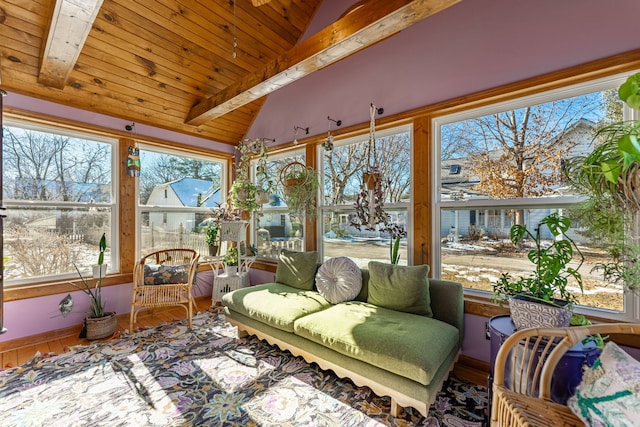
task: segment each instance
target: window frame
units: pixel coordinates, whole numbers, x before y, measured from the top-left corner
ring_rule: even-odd
[[[107,238],[111,247],[110,259],[105,261],[109,266],[108,274],[118,273],[120,269],[119,245],[120,239],[118,215],[120,210],[120,202],[118,197],[119,179],[118,163],[119,155],[119,141],[117,136],[109,135],[103,132],[95,132],[90,129],[71,127],[60,123],[38,120],[32,120],[27,117],[12,115],[4,115],[2,127],[14,127],[44,133],[53,134],[107,144],[111,146],[110,176],[111,181],[110,196],[111,203],[99,202],[47,201],[19,201],[3,198],[3,206],[8,207],[14,206],[19,207],[28,206],[32,207],[75,208],[110,208],[110,220],[111,226],[110,234]],[[5,291],[18,290],[36,283],[46,286],[50,286],[65,279],[77,277],[77,272],[71,272],[64,274],[49,275],[36,278],[30,278],[6,280],[4,284]]]
[[[304,159],[304,164],[309,166],[305,148],[300,146],[294,146],[279,150],[269,151],[268,163],[282,159],[293,158],[300,156]],[[250,243],[258,246],[259,239],[258,232],[258,211],[251,212],[251,218],[249,230],[250,234]],[[256,172],[257,162],[257,157],[250,160],[250,179],[255,185],[257,178]],[[302,248],[307,247],[310,238],[306,227],[308,223],[308,215],[305,215],[304,225],[305,230],[302,241]],[[271,256],[257,255],[257,259],[262,262],[277,262],[278,256]],[[275,208],[272,210],[273,214],[285,215],[289,215],[289,210],[282,210]],[[275,184],[278,188],[282,185],[280,181],[279,170],[277,175],[274,179]]]
[[[407,265],[414,265],[414,251],[412,250],[414,242],[413,226],[414,222],[414,177],[413,169],[415,164],[414,159],[414,123],[397,123],[388,125],[381,129],[376,131],[375,140],[397,134],[405,133],[409,134],[409,156],[410,160],[409,169],[409,177],[410,187],[408,200],[404,202],[384,204],[385,210],[405,209],[407,213],[406,217],[407,245]],[[325,176],[324,171],[325,163],[324,148],[318,143],[316,149],[316,155],[320,177],[320,184],[318,198],[317,218],[323,218],[326,211],[343,212],[354,212],[354,204],[324,205]],[[362,132],[342,138],[334,136],[334,149],[340,147],[352,144],[367,142],[369,135],[364,128]],[[323,228],[323,221],[316,221],[317,249],[320,259],[324,259]]]
[[[178,147],[171,147],[161,146],[143,141],[137,141],[136,146],[142,151],[151,151],[155,153],[163,154],[211,162],[219,162],[221,165],[221,178],[220,182],[221,194],[221,204],[227,203],[227,199],[229,184],[229,178],[230,162],[227,157],[204,154],[182,149]],[[136,178],[135,185],[135,227],[136,231],[135,242],[135,253],[136,259],[140,259],[144,254],[141,253],[142,249],[142,237],[141,228],[142,222],[141,218],[144,213],[161,212],[165,217],[167,213],[190,212],[196,212],[211,213],[211,207],[168,206],[140,205],[140,181]],[[145,165],[141,164],[143,174]],[[202,257],[208,254],[201,254]]]
[[[574,83],[503,101],[498,101],[477,107],[473,106],[453,113],[431,118],[431,126],[433,137],[433,147],[432,166],[434,171],[441,171],[441,148],[440,127],[447,124],[506,111],[605,90],[616,89],[634,71],[625,71],[583,82]],[[435,173],[432,180],[433,210],[431,225],[434,232],[432,242],[433,266],[432,271],[435,277],[440,278],[442,266],[442,255],[439,234],[434,230],[440,230],[442,210],[485,208],[489,209],[532,208],[568,208],[584,200],[584,196],[569,196],[511,199],[496,199],[442,200],[441,193],[441,177],[439,173]],[[620,321],[636,321],[640,319],[640,294],[626,290],[624,294],[624,309],[620,312],[588,306],[576,306],[574,312],[582,314]],[[464,288],[465,296],[476,298],[488,298],[492,292]],[[633,112],[625,105],[623,111],[625,120],[638,117],[638,112]]]

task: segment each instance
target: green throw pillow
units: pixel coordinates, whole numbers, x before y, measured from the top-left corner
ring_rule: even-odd
[[[369,272],[368,297],[367,302],[382,307],[399,311],[432,317],[433,315],[430,305],[429,283],[427,277],[429,270],[429,265],[413,266],[403,266],[370,261],[368,265]]]
[[[318,254],[316,251],[302,252],[283,250],[280,255],[275,278],[276,282],[285,284],[303,290],[313,290],[315,274],[316,274]]]

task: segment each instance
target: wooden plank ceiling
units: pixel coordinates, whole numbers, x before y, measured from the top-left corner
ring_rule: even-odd
[[[235,145],[245,134],[265,100],[265,95],[283,86],[282,73],[288,75],[285,84],[352,54],[460,0],[371,0],[296,47],[297,42],[310,22],[322,0],[236,0],[235,8],[232,0],[3,0],[0,4],[0,85],[2,89],[78,108]],[[234,34],[238,42],[234,55]]]

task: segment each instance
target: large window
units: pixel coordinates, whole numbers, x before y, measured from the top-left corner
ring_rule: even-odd
[[[41,281],[48,279],[76,276],[75,266],[84,274],[90,275],[90,265],[95,264],[97,260],[99,240],[104,232],[107,238],[106,262],[111,272],[117,270],[116,259],[111,250],[117,242],[114,227],[117,208],[114,195],[115,181],[114,167],[115,141],[93,135],[13,120],[6,120],[3,129],[3,196],[7,216],[4,229],[5,285],[9,287],[28,282]]]
[[[593,267],[606,261],[608,254],[601,243],[589,237],[583,228],[576,208],[582,199],[574,194],[564,174],[566,160],[592,151],[597,129],[627,114],[615,96],[615,90],[624,77],[613,77],[436,119],[434,128],[439,154],[436,158],[436,211],[434,229],[439,231],[435,250],[437,263],[435,270],[440,277],[462,282],[471,294],[492,291],[492,284],[505,272],[515,275],[529,275],[533,266],[526,257],[527,247],[515,248],[509,240],[509,229],[514,224],[523,224],[531,228],[547,215],[555,212],[571,218],[570,236],[578,242],[586,258],[581,270],[584,281],[584,294],[574,287],[580,304],[598,310],[603,316],[625,318],[639,316],[632,309],[631,300],[637,296],[625,294],[623,284],[609,282]]]
[[[324,260],[338,256],[348,256],[362,267],[366,267],[370,260],[390,262],[390,253],[391,233],[379,227],[354,227],[356,214],[355,203],[361,192],[363,173],[370,161],[367,156],[372,155],[372,150],[368,150],[368,134],[336,142],[332,151],[321,151],[323,177],[322,192],[322,205],[320,211],[319,223],[321,234],[320,246]],[[395,224],[399,230],[409,230],[409,208],[411,192],[411,134],[409,126],[378,132],[376,136],[375,157],[374,161],[379,168],[383,179],[384,207],[391,224]],[[400,264],[408,264],[407,238],[403,237],[400,242]]]
[[[139,179],[139,244],[140,254],[145,254],[170,247],[193,248],[203,254],[208,254],[208,247],[204,241],[203,229],[211,217],[212,210],[225,201],[226,161],[174,151],[162,150],[155,147],[140,145],[141,172]]]

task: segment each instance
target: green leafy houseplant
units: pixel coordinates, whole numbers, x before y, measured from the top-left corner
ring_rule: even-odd
[[[269,175],[267,166],[268,156],[268,146],[264,138],[257,138],[253,140],[245,139],[238,144],[237,149],[240,153],[240,157],[236,171],[236,178],[232,184],[230,191],[229,197],[234,207],[249,212],[259,210],[264,199],[264,193],[269,193],[273,191],[275,186]],[[257,184],[252,181],[249,173],[251,161],[253,156],[257,156],[256,175],[256,180]],[[268,195],[266,199],[268,202]]]
[[[578,285],[582,290],[582,277],[578,271],[584,260],[584,256],[573,240],[566,233],[570,226],[570,220],[563,216],[553,213],[544,218],[531,232],[526,226],[515,224],[510,231],[510,239],[515,246],[519,244],[526,238],[530,238],[534,245],[527,255],[528,259],[534,264],[534,270],[529,277],[512,278],[508,273],[503,273],[499,280],[493,285],[494,301],[504,303],[510,296],[523,296],[532,300],[552,305],[560,305],[558,299],[566,302],[569,308],[576,300],[576,296],[568,290],[568,279],[573,277]],[[546,226],[554,239],[553,243],[547,246],[542,243],[542,226]],[[578,266],[574,268],[568,265],[572,260],[575,252],[581,257]]]
[[[284,195],[284,199],[290,212],[301,217],[307,215],[314,218],[316,214],[316,199],[319,186],[319,180],[316,172],[313,168],[304,166],[296,162],[285,166],[282,170],[281,179],[285,187]],[[302,166],[290,167],[295,164]]]
[[[640,209],[640,121],[632,120],[615,122],[603,127],[595,134],[593,151],[585,156],[576,156],[568,161],[565,168],[565,173],[573,188],[579,193],[588,196],[587,200],[581,204],[576,213],[585,229],[584,234],[598,241],[604,242],[610,260],[595,265],[594,270],[602,270],[605,279],[624,284],[625,288],[633,290],[640,288],[640,246],[634,236],[635,217]],[[636,73],[628,78],[618,89],[618,97],[630,107],[634,109],[640,109],[640,73]]]
[[[90,298],[90,309],[88,318],[101,318],[105,316],[105,305],[101,295],[102,283],[102,272],[96,280],[95,285],[91,286],[88,280],[82,275],[75,263],[74,266],[81,280],[83,286],[79,286],[71,282],[71,284],[85,293]],[[99,252],[97,265],[101,267],[104,263],[104,255],[106,248],[106,237],[104,233],[99,242]],[[101,273],[102,268],[98,269]]]
[[[230,246],[227,250],[226,254],[224,258],[224,261],[227,266],[238,266],[238,250],[236,246]]]
[[[203,228],[205,241],[209,247],[210,256],[216,256],[217,254],[219,245],[218,238],[220,227],[219,223],[214,222],[208,225]]]

